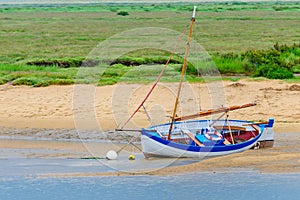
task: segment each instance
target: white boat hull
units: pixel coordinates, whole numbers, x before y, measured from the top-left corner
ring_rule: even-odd
[[[229,154],[241,152],[249,149],[255,144],[251,144],[240,149],[230,150],[231,151],[217,152],[197,152],[179,149],[162,144],[146,136],[142,135],[141,140],[141,142],[143,150],[145,157],[163,157],[184,158],[196,158],[203,159],[206,157],[211,157],[228,155]]]
[[[241,152],[249,149],[259,143],[258,142],[263,134],[265,134],[265,140],[268,133],[270,137],[268,139],[272,139],[274,134],[272,128],[274,120],[270,121],[268,125],[260,125],[258,134],[250,139],[246,141],[236,144],[223,144],[215,145],[215,144],[200,146],[180,143],[173,141],[166,140],[166,138],[162,137],[162,133],[164,136],[168,130],[169,124],[164,124],[150,127],[142,130],[141,141],[142,148],[144,153],[145,157],[164,157],[187,158],[195,158],[202,159],[206,157],[210,157],[221,156]],[[178,122],[174,125],[174,129],[178,131],[184,129],[191,130],[195,133],[195,129],[202,129],[212,122],[208,120],[196,120],[198,121]],[[236,120],[231,120],[230,124],[244,128],[243,124],[251,122],[246,121]],[[247,131],[251,131],[254,128],[250,126],[247,127]],[[224,124],[224,122],[220,120],[219,124]],[[265,126],[269,128],[265,130]]]

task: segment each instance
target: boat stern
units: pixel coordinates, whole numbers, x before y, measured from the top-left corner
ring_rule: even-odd
[[[268,148],[273,147],[274,143],[274,129],[273,131],[274,119],[272,118],[270,118],[268,122],[268,124],[264,125],[264,129],[260,138],[257,143],[256,148]]]

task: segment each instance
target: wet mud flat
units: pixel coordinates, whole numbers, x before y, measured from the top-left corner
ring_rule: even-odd
[[[43,140],[47,139],[49,140],[53,140],[84,141],[101,141],[106,140],[104,141],[125,142],[140,142],[140,133],[136,132],[122,131],[122,132],[110,130],[89,130],[67,129],[52,129],[30,128],[20,128],[0,127],[0,138],[5,139],[36,139]]]
[[[50,166],[50,172],[56,176],[62,175],[73,176],[93,176],[116,175],[153,174],[160,175],[181,174],[193,172],[215,172],[234,171],[242,169],[257,170],[262,173],[300,173],[300,140],[299,133],[276,133],[274,147],[256,150],[249,150],[241,153],[207,159],[201,161],[190,159],[145,159],[140,149],[140,133],[136,132],[123,132],[91,130],[59,129],[44,129],[26,128],[22,129],[14,128],[4,128],[2,127],[0,131],[0,162],[9,163],[13,166],[21,161],[28,167],[41,166]],[[114,161],[107,161],[105,156],[109,150],[120,151],[118,159]],[[81,166],[81,168],[71,168],[65,172],[65,166],[75,166]],[[128,156],[132,154],[137,158],[133,161],[128,160]],[[51,167],[56,166],[52,171]],[[131,142],[137,146],[129,144]],[[42,170],[39,172],[48,172]]]

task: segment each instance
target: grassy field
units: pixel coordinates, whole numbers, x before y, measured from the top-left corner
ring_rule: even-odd
[[[0,48],[0,84],[12,80],[17,85],[26,83],[38,86],[52,84],[70,84],[76,82],[75,77],[77,72],[76,65],[66,69],[61,69],[59,65],[64,59],[73,63],[77,60],[82,60],[101,42],[115,35],[131,29],[146,27],[162,27],[180,32],[188,26],[192,8],[192,5],[161,4],[147,5],[59,5],[42,5],[36,6],[0,7]],[[196,25],[193,38],[205,48],[212,56],[218,65],[222,66],[222,55],[230,53],[241,54],[249,50],[268,49],[277,43],[291,45],[300,42],[300,21],[299,17],[300,9],[300,3],[235,3],[201,4],[198,9]],[[53,65],[47,67],[27,66],[27,63],[33,63],[39,61],[55,61]],[[245,73],[238,68],[233,66],[230,73]],[[121,11],[128,12],[127,16],[117,15]],[[294,69],[297,73],[300,68],[296,61]],[[134,54],[134,57],[142,57],[145,55]],[[297,58],[299,52],[292,55]],[[167,59],[165,53],[163,59]],[[124,68],[120,67],[121,73]],[[116,80],[114,76],[112,83]],[[225,74],[229,72],[225,70]]]

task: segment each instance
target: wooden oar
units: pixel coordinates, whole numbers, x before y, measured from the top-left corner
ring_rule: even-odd
[[[264,122],[251,123],[245,124],[241,124],[244,126],[250,126],[256,130],[258,133],[260,131],[259,127],[256,125],[264,124],[268,124],[270,123],[266,121]]]
[[[226,121],[229,129],[230,135],[232,142],[232,144],[235,144],[233,137],[233,136],[230,125],[228,118],[227,117]]]
[[[193,134],[188,130],[180,130],[185,134],[191,139],[199,146],[204,146],[204,144],[203,144],[198,140],[197,140]]]
[[[250,123],[242,124],[243,126],[254,125],[264,124],[268,124],[270,122],[266,121],[264,122],[258,122]]]

